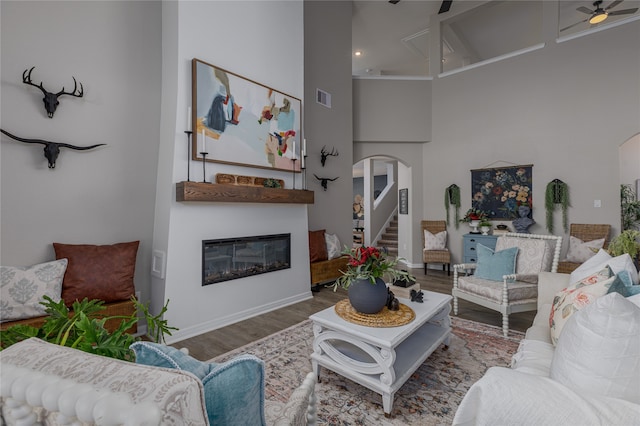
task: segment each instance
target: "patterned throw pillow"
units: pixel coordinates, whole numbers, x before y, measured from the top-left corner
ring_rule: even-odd
[[[61,297],[62,283],[68,262],[67,258],[49,262],[27,267],[12,267],[0,266],[0,281],[1,287],[0,296],[0,322],[30,318],[45,315],[45,308],[40,304],[45,294],[58,303]]]
[[[427,230],[424,231],[425,241],[425,250],[446,250],[447,231],[442,231],[434,235]]]
[[[566,260],[570,262],[583,263],[595,255],[604,245],[605,238],[585,242],[573,236],[570,236],[568,252],[567,255]]]
[[[564,326],[573,314],[591,303],[608,292],[609,288],[616,279],[608,265],[601,270],[566,288],[557,293],[554,298],[549,320],[552,344],[556,345],[560,336]]]
[[[334,234],[325,233],[325,239],[328,259],[332,259],[337,258],[341,256],[341,245],[338,236]]]

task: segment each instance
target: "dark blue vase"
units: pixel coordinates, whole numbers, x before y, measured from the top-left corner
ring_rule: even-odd
[[[381,278],[377,278],[375,284],[366,279],[360,279],[354,280],[348,289],[349,300],[354,309],[360,313],[369,314],[374,314],[380,312],[386,304],[388,292],[386,284]]]

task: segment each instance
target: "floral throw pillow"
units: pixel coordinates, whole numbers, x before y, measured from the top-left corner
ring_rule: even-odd
[[[609,288],[616,279],[610,267],[606,266],[601,270],[593,274],[562,290],[555,295],[553,302],[549,320],[551,339],[554,346],[556,345],[561,334],[563,328],[572,315],[608,292]]]
[[[427,230],[424,231],[425,241],[425,250],[446,250],[447,231],[442,231],[434,235]]]
[[[569,245],[566,260],[570,262],[583,263],[595,255],[604,245],[605,238],[585,242],[575,237],[570,236]]]
[[[67,258],[26,267],[14,267],[0,266],[0,318],[0,322],[31,318],[45,315],[45,307],[39,303],[43,300],[43,296],[47,295],[56,302],[60,301],[62,288],[62,283],[68,262]]]

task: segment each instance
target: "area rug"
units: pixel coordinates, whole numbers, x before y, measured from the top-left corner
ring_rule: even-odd
[[[490,366],[509,366],[511,358],[524,334],[510,330],[508,338],[503,337],[501,328],[452,317],[453,333],[448,350],[438,348],[396,393],[390,418],[384,416],[380,395],[327,369],[321,371],[321,381],[316,387],[319,425],[449,425],[461,400],[471,385],[479,379]],[[213,362],[223,362],[241,353],[250,353],[264,360],[266,369],[265,398],[285,402],[311,369],[310,355],[313,351],[313,333],[311,320],[306,320],[289,328],[212,359]]]

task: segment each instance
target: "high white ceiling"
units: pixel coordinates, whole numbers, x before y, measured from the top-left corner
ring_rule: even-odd
[[[362,51],[362,56],[352,58],[352,74],[357,76],[370,75],[428,76],[429,54],[428,50],[430,16],[438,13],[442,2],[430,0],[400,0],[396,5],[384,0],[353,0],[352,49]],[[524,0],[490,1],[454,0],[450,12],[441,16],[446,19],[442,31],[447,44],[444,48],[445,61],[458,66],[483,60],[539,43],[541,39],[542,1]],[[561,0],[559,10],[559,28],[572,27],[559,34],[563,36],[584,31],[597,26],[607,26],[617,21],[637,18],[640,13],[612,16],[599,25],[590,25],[586,20],[591,16],[576,8],[594,9],[593,0]],[[607,8],[613,5],[612,12],[640,7],[640,0],[603,0],[601,8]],[[477,6],[472,12],[456,15],[462,6],[466,9]]]

